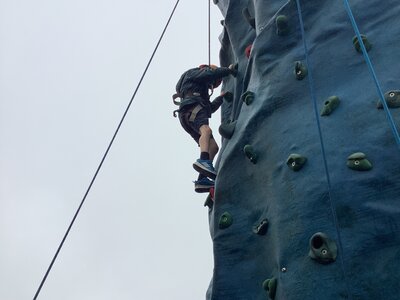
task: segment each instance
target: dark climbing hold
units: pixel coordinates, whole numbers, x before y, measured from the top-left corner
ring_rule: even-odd
[[[236,124],[237,121],[232,121],[234,122],[222,123],[219,128],[219,132],[221,136],[227,139],[230,139],[233,135],[235,130]]]
[[[277,285],[277,279],[275,278],[270,278],[272,279],[268,279],[263,282],[263,287],[268,293],[268,295],[270,299],[274,299],[275,297]]]
[[[259,224],[253,228],[253,232],[259,235],[264,235],[266,234],[268,230],[268,226],[269,222],[268,219],[263,219],[265,220],[262,220],[260,224]]]
[[[321,111],[321,116],[327,116],[331,114],[339,105],[340,103],[340,99],[336,96],[330,96],[324,103],[324,105]]]
[[[300,61],[296,61],[295,64],[294,74],[295,74],[297,80],[301,80],[305,78],[307,76],[308,72],[308,70],[306,66]]]
[[[232,217],[228,212],[224,212],[221,216],[219,222],[219,228],[221,229],[225,229],[231,226],[233,222],[233,218]]]
[[[284,15],[280,15],[276,17],[276,29],[277,34],[281,36],[286,35],[289,33],[289,25],[288,18]]]
[[[249,11],[248,8],[244,8],[242,12],[243,16],[252,28],[255,29],[255,18],[251,16]]]
[[[318,232],[313,235],[310,239],[309,243],[310,247],[309,256],[313,259],[322,264],[327,264],[331,263],[335,261],[337,256],[337,246],[335,242],[331,239],[324,233]]]
[[[400,90],[392,90],[390,91],[389,91],[384,94],[384,97],[388,107],[391,108],[396,108],[400,107]],[[379,109],[383,109],[383,105],[381,102],[381,100],[378,100],[377,104],[377,108]]]
[[[245,49],[245,54],[247,58],[249,58],[251,53],[252,45],[251,43],[250,45],[248,45]]]
[[[205,203],[204,204],[205,208],[206,206],[210,208],[208,209],[212,209],[213,208],[213,204],[214,204],[213,200],[210,194],[207,196]]]
[[[255,96],[253,92],[249,91],[247,91],[241,96],[243,97],[241,97],[243,101],[246,105],[250,105],[253,101],[254,100],[254,96]]]
[[[217,0],[213,0],[214,4],[218,4],[219,1]]]
[[[286,162],[286,163],[290,169],[291,168],[294,171],[299,171],[305,164],[307,160],[307,158],[299,154],[293,153],[294,154],[290,154]]]
[[[244,153],[253,164],[256,164],[257,162],[257,155],[254,150],[252,146],[250,145],[245,145],[243,149]]]
[[[228,91],[224,93],[223,92],[223,97],[226,102],[231,103],[233,100],[233,93],[232,93]]]
[[[222,26],[225,26],[225,20],[221,20],[220,23]]]
[[[370,161],[367,159],[365,154],[361,152],[356,152],[358,153],[354,153],[347,158],[347,166],[351,169],[359,171],[367,171],[372,169],[372,165]]]
[[[366,36],[366,35],[361,34],[361,38],[365,47],[367,51],[367,52],[371,49],[372,45],[371,44],[368,40]],[[353,40],[353,44],[357,52],[362,53],[362,50],[358,40],[357,36],[354,36],[352,42]]]

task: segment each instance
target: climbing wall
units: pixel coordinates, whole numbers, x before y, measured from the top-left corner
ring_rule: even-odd
[[[351,0],[350,4],[389,109],[383,109],[377,88],[361,50],[343,1],[300,1],[300,10],[296,1],[266,0],[213,0],[224,15],[220,57],[222,67],[237,62],[239,73],[236,78],[231,77],[224,82],[223,90],[232,92],[234,97],[225,99],[222,109],[222,145],[216,166],[218,174],[213,202],[208,198],[210,230],[214,246],[214,272],[206,298],[216,300],[296,299],[400,299],[400,149],[393,132],[393,125],[400,129],[400,58],[399,27],[400,3],[396,0]],[[302,36],[302,27],[305,34],[308,62]],[[388,111],[392,117],[392,124],[388,116]],[[300,14],[305,26],[300,23]]]

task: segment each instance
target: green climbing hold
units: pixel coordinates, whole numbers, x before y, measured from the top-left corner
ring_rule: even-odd
[[[367,52],[371,49],[372,45],[371,44],[368,40],[366,36],[367,35],[362,34],[360,35],[364,45],[367,51]],[[353,44],[357,52],[362,53],[362,50],[358,40],[357,36],[354,36],[352,40],[353,42]]]
[[[331,239],[324,233],[318,232],[313,235],[310,239],[309,243],[310,247],[309,256],[313,259],[322,264],[327,264],[331,263],[335,261],[337,257],[337,246],[335,242]]]
[[[295,64],[294,74],[297,80],[301,80],[305,78],[307,76],[308,72],[308,70],[306,66],[300,61],[296,61]]]
[[[268,226],[269,222],[268,219],[263,219],[265,220],[262,220],[260,224],[259,224],[253,228],[253,232],[259,235],[264,235],[266,234],[268,230]]]
[[[290,154],[286,162],[286,163],[290,169],[291,168],[294,171],[298,171],[303,168],[307,160],[307,158],[299,154],[293,153],[294,154]]]
[[[258,158],[256,153],[251,145],[245,145],[243,149],[244,153],[250,161],[254,164],[258,163],[257,162],[257,158]]]
[[[390,91],[389,91],[384,94],[384,97],[388,107],[391,108],[396,108],[400,107],[400,90],[392,90]],[[381,102],[381,100],[378,100],[377,104],[377,108],[379,109],[383,109],[383,105]]]
[[[229,139],[233,136],[235,129],[237,120],[232,122],[222,123],[219,128],[219,132],[221,136],[227,139]]]
[[[340,103],[340,99],[336,96],[332,96],[325,100],[324,105],[321,111],[321,116],[327,116],[331,114],[339,105]]]
[[[289,25],[288,18],[284,15],[279,15],[278,17],[277,15],[275,22],[276,20],[277,34],[281,36],[286,35],[289,33]]]
[[[367,171],[372,169],[372,165],[370,161],[367,159],[365,154],[361,152],[356,152],[358,153],[354,153],[347,158],[347,166],[351,169],[359,171]]]
[[[219,222],[219,228],[221,229],[225,229],[231,226],[233,222],[233,218],[232,217],[228,212],[224,212],[221,216]]]
[[[229,92],[225,92],[223,95],[224,100],[229,103],[231,103],[233,100],[233,93],[232,93],[228,91]]]
[[[262,285],[263,285],[264,290],[266,290],[270,299],[274,299],[275,297],[277,285],[277,280],[276,278],[272,278],[264,281]]]
[[[254,96],[255,96],[253,92],[249,91],[247,91],[241,96],[243,97],[241,97],[243,101],[246,105],[250,105],[253,101],[254,100]]]

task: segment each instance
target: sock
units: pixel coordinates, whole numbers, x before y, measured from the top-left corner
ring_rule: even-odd
[[[209,153],[207,152],[201,152],[200,159],[203,160],[209,160],[210,158]]]

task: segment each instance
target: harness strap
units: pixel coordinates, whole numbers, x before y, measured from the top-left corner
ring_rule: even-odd
[[[199,103],[192,111],[190,116],[189,119],[190,122],[194,122],[195,119],[197,115],[203,108],[203,105],[202,107]]]

